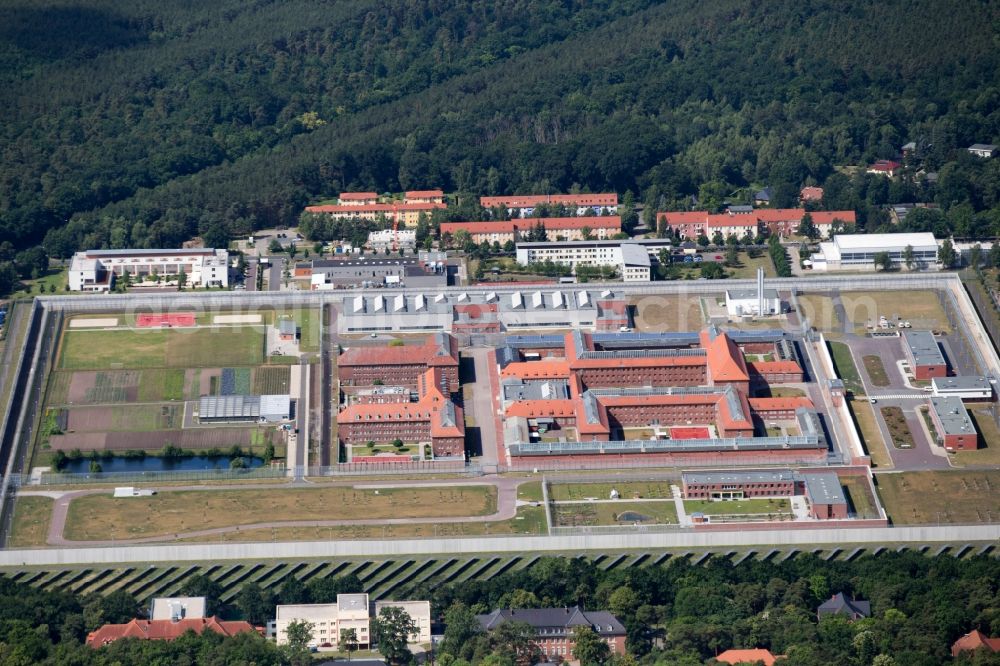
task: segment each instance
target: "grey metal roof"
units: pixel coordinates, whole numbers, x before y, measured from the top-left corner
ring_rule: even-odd
[[[703,349],[625,349],[621,350],[597,351],[586,350],[577,353],[579,359],[614,359],[639,358],[695,357],[704,356],[708,353]]]
[[[801,434],[806,435],[821,435],[822,431],[817,412],[814,410],[804,407],[798,407],[795,412],[795,417]]]
[[[484,615],[477,615],[477,619],[485,631],[490,631],[509,621],[525,622],[536,630],[561,630],[566,634],[571,633],[576,626],[589,626],[597,633],[604,636],[625,634],[625,626],[612,614],[605,611],[585,611],[578,607],[569,607],[565,608],[517,609],[500,609]]]
[[[731,483],[773,483],[795,481],[795,474],[789,469],[758,471],[753,470],[743,471],[716,471],[694,472],[684,472],[681,477],[685,484],[708,484]]]
[[[369,606],[367,593],[358,593],[356,594],[337,594],[337,602],[338,610],[345,611],[349,610],[354,611],[363,610],[367,612]]]
[[[726,296],[731,300],[739,300],[754,299],[758,298],[758,291],[754,288],[750,288],[746,289],[742,289],[726,290]],[[779,297],[777,290],[768,288],[764,288],[764,295],[766,299],[778,299]]]
[[[903,335],[904,340],[908,347],[915,363],[918,365],[944,365],[945,361],[944,357],[933,334],[929,331],[905,331]]]
[[[929,403],[936,416],[936,425],[944,431],[942,434],[949,435],[976,434],[975,427],[961,399],[955,396],[944,396],[940,397],[932,397]]]
[[[991,385],[988,379],[983,376],[965,375],[940,378],[932,378],[932,385],[935,391],[964,390],[981,390],[990,389]]]
[[[842,593],[838,593],[829,600],[820,605],[817,610],[819,615],[838,614],[852,614],[867,617],[871,615],[871,607],[870,602],[861,600],[850,600]]]
[[[846,504],[846,499],[838,476],[832,472],[802,474],[807,495],[813,504]]]
[[[221,395],[219,396],[201,396],[199,403],[199,418],[204,419],[219,418],[256,420],[260,415],[261,397],[250,395]]]
[[[569,399],[569,391],[567,383],[563,381],[525,382],[519,379],[512,378],[502,381],[502,387],[503,399],[511,401],[546,399]]]
[[[290,414],[291,404],[290,396],[286,394],[259,395],[259,412],[260,416],[265,417],[271,416],[282,417]]]
[[[969,146],[969,150],[989,150],[994,151],[997,149],[997,145],[993,144],[986,144],[976,143]]]
[[[589,424],[601,424],[600,413],[600,408],[596,396],[588,392],[581,395],[581,400],[584,410],[585,421]]]
[[[564,345],[566,338],[562,335],[513,335],[505,337],[505,345],[515,348],[535,347],[540,348],[560,347]]]
[[[730,213],[737,214],[741,214],[752,213],[754,209],[751,205],[731,205],[726,208]]]
[[[640,266],[649,267],[651,263],[650,255],[644,247],[635,243],[621,243],[621,251],[623,263],[628,266]]]
[[[295,335],[297,330],[297,326],[294,320],[290,319],[281,319],[278,326],[279,332],[284,335]]]
[[[512,442],[508,447],[513,455],[536,455],[540,456],[557,455],[590,454],[605,452],[621,453],[638,452],[680,453],[730,451],[810,450],[820,447],[818,438],[814,436],[783,437],[723,438],[680,440],[623,440],[600,442],[581,441],[575,442]]]

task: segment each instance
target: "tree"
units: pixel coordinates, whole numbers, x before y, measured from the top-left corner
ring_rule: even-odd
[[[725,258],[725,262],[727,266],[732,267],[736,266],[739,262],[739,253],[737,245],[728,245],[726,251]]]
[[[490,642],[494,653],[518,666],[531,666],[542,660],[543,654],[535,640],[535,631],[527,622],[509,621],[502,624],[491,633]]]
[[[711,243],[715,246],[722,246],[724,243],[724,239],[723,235],[720,231],[716,231],[712,236]]]
[[[313,631],[314,625],[306,621],[301,621],[297,620],[289,623],[286,629],[286,637],[289,648],[292,652],[304,652],[314,637]]]
[[[1000,268],[1000,242],[994,241],[988,252],[987,261],[989,266],[993,268]]]
[[[484,633],[482,626],[468,606],[461,602],[456,602],[445,612],[445,630],[443,639],[440,645],[440,652],[457,657],[461,655],[462,648]]]
[[[593,240],[593,235],[592,231],[593,231],[591,227],[585,225],[581,228],[581,232],[582,240],[588,241]]]
[[[969,266],[974,269],[978,268],[981,262],[982,254],[982,248],[980,244],[976,243],[970,248],[969,257]]]
[[[701,264],[700,274],[702,278],[711,279],[723,279],[726,277],[726,273],[721,265],[715,262],[705,262]]]
[[[874,253],[874,265],[876,270],[889,271],[892,266],[892,259],[888,252],[884,251]]]
[[[270,242],[268,247],[269,253],[273,254],[280,253],[284,251],[284,249],[281,244],[277,239],[272,239]]]
[[[187,275],[182,266],[179,271],[177,280],[178,286],[178,291],[183,291],[187,283]]]
[[[580,625],[576,627],[573,633],[574,643],[571,655],[580,662],[581,666],[587,666],[603,664],[609,660],[611,653],[608,643],[603,639],[589,626]]]
[[[246,620],[252,624],[258,626],[264,625],[273,614],[274,608],[273,598],[270,593],[266,593],[255,583],[250,583],[243,586],[236,600],[236,604]]]
[[[807,212],[804,215],[800,223],[798,230],[800,234],[805,236],[811,240],[816,240],[819,236],[819,231],[813,221],[811,214]]]
[[[139,604],[137,599],[131,594],[125,590],[120,589],[102,598],[101,603],[101,610],[102,616],[105,622],[115,624],[126,623],[139,617]]]
[[[710,243],[709,238],[703,233],[698,236],[696,243],[703,248],[707,247]]]
[[[904,249],[903,254],[903,259],[905,265],[908,270],[912,270],[915,264],[915,259],[913,246],[908,244]]]
[[[957,254],[950,239],[944,239],[941,244],[938,251],[938,260],[946,270],[954,266],[957,259]]]
[[[351,653],[358,648],[358,639],[356,630],[353,628],[341,629],[338,645],[338,649],[348,653],[348,661],[350,661]]]
[[[401,608],[394,606],[388,606],[382,608],[376,618],[371,621],[371,636],[379,651],[391,666],[397,666],[410,663],[412,656],[408,646],[410,636],[418,631],[418,627],[409,615]]]
[[[288,575],[283,581],[278,593],[278,598],[281,604],[294,604],[309,603],[309,598],[308,591],[300,579],[293,575]]]

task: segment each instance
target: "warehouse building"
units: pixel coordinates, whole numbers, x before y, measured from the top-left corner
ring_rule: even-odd
[[[936,431],[937,443],[943,446],[947,451],[966,450],[974,450],[978,448],[978,434],[972,421],[961,399],[957,397],[931,397],[930,402],[930,415]]]
[[[262,422],[275,423],[292,419],[292,402],[288,394],[282,395],[236,395],[202,396],[199,401],[198,420],[202,423],[251,422]]]
[[[947,363],[933,334],[929,331],[923,331],[907,330],[902,333],[904,352],[916,380],[928,380],[935,377],[942,378],[947,376]]]
[[[874,269],[874,260],[877,253],[887,252],[894,266],[900,267],[905,265],[906,248],[911,247],[913,252],[914,270],[927,270],[937,268],[938,244],[932,233],[891,233],[887,234],[838,234],[831,241],[821,243],[819,252],[810,256],[811,269],[819,271]]]

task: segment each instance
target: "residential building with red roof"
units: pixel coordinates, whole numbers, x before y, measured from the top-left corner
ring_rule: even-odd
[[[415,402],[380,404],[352,404],[342,409],[337,417],[339,441],[346,446],[364,445],[368,442],[385,443],[399,440],[409,443],[430,443],[435,458],[447,458],[463,456],[465,432],[463,410],[451,400],[449,391],[454,384],[447,383],[442,367],[431,367],[421,374],[417,383],[419,399]]]
[[[326,214],[335,219],[343,220],[358,219],[369,221],[376,221],[381,218],[387,221],[408,226],[416,225],[421,214],[430,215],[433,211],[447,208],[445,203],[410,203],[406,202],[380,203],[357,203],[351,202],[346,204],[342,203],[338,205],[318,205],[306,207],[305,211],[309,213]]]
[[[823,197],[824,191],[822,187],[812,186],[804,186],[800,192],[800,201],[805,202],[809,201],[816,202],[821,201]]]
[[[723,652],[716,656],[715,660],[721,663],[733,665],[741,665],[754,666],[759,663],[763,663],[766,666],[772,666],[776,663],[776,658],[769,650],[760,648],[754,648],[752,649],[730,649]]]
[[[339,356],[337,362],[339,379],[343,387],[369,387],[378,385],[416,387],[420,376],[430,368],[440,368],[447,383],[446,394],[458,390],[458,345],[453,336],[444,332],[438,332],[429,336],[423,345],[385,346],[362,346],[350,347]]]
[[[806,212],[802,207],[792,209],[755,209],[751,212],[744,213],[728,212],[720,214],[711,214],[706,211],[672,212],[658,212],[658,221],[679,234],[682,238],[695,239],[703,234],[710,239],[718,232],[724,236],[735,235],[741,239],[748,234],[755,236],[761,231],[766,230],[770,233],[786,235],[796,233]],[[813,222],[822,236],[829,236],[833,224],[838,221],[844,224],[856,224],[856,215],[854,211],[818,211],[810,213]]]
[[[866,172],[870,174],[881,175],[892,177],[897,173],[902,166],[902,163],[892,160],[881,159],[868,166]]]
[[[952,657],[957,659],[963,652],[974,652],[978,650],[982,650],[989,653],[1000,653],[1000,638],[990,638],[977,629],[976,629],[964,635],[954,642],[951,648]]]
[[[408,191],[404,193],[404,201],[407,203],[419,203],[440,204],[444,204],[444,191],[437,189],[431,190],[422,190]]]
[[[375,192],[342,192],[338,197],[338,201],[341,205],[350,206],[370,205],[378,203],[379,194]]]
[[[89,633],[85,644],[95,649],[125,638],[134,638],[142,640],[174,640],[188,631],[201,634],[207,631],[226,636],[232,636],[242,633],[258,631],[246,621],[223,621],[214,616],[204,618],[188,618],[176,620],[151,620],[135,619],[123,624],[106,624]]]
[[[584,230],[589,229],[591,236],[597,239],[607,239],[622,231],[620,216],[580,217],[527,218],[515,220],[441,223],[439,233],[454,236],[459,230],[469,233],[473,241],[478,244],[483,242],[504,244],[509,241],[516,242],[532,231],[540,224],[545,228],[547,241],[584,240]]]
[[[618,197],[616,193],[600,193],[594,194],[521,195],[491,196],[481,197],[480,202],[481,206],[488,209],[499,208],[506,208],[509,215],[525,218],[532,216],[538,206],[562,206],[566,208],[575,209],[578,215],[582,215],[589,210],[599,215],[603,213],[616,212],[618,204]]]

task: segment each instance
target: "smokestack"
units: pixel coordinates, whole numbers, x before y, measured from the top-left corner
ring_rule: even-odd
[[[759,267],[757,271],[758,295],[758,316],[764,317],[765,312],[764,280],[764,271],[762,267]]]

